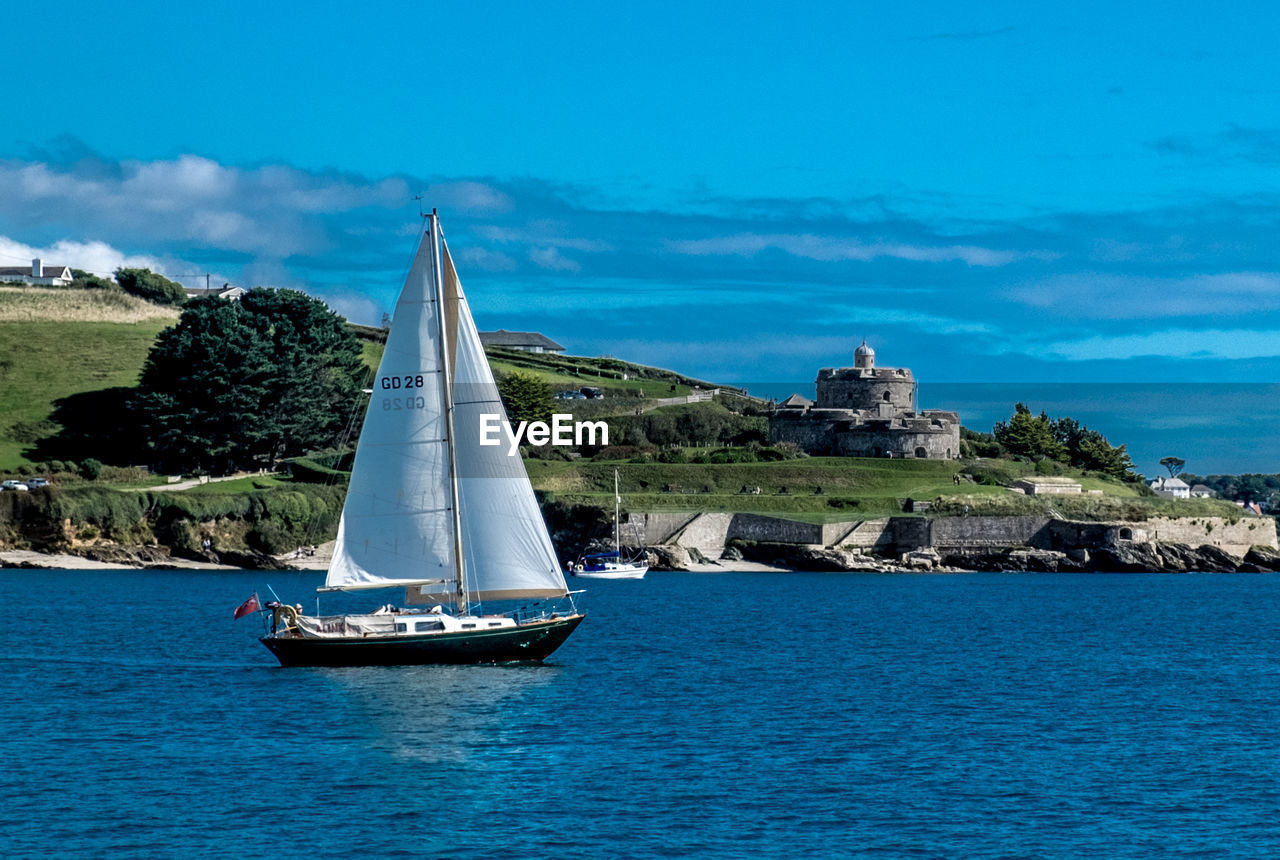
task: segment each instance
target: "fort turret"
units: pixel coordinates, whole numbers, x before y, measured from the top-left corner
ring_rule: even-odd
[[[797,397],[789,398],[770,416],[769,438],[774,442],[791,441],[810,454],[854,456],[952,459],[959,456],[959,417],[955,412],[917,411],[917,383],[909,368],[876,367],[874,350],[864,340],[854,353],[854,367],[823,368],[817,373],[815,403]]]

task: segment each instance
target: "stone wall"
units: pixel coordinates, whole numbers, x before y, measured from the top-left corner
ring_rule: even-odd
[[[905,421],[881,422],[853,426],[839,425],[835,432],[835,453],[841,456],[947,459],[959,457],[959,423],[933,423],[926,412],[921,418]]]
[[[834,435],[837,422],[847,417],[845,413],[836,411],[812,410],[806,411],[789,409],[775,411],[769,420],[768,437],[770,443],[789,442],[797,445],[802,450],[815,455],[830,455],[834,453]]]
[[[1010,516],[1004,517],[985,516],[981,517],[952,517],[927,520],[929,527],[926,547],[941,551],[962,552],[968,549],[983,549],[1012,546],[1024,546],[1047,549],[1053,545],[1053,536],[1048,527],[1052,520],[1047,517],[1028,517]]]
[[[1253,545],[1277,548],[1275,521],[1267,517],[1246,516],[1233,523],[1225,519],[1213,517],[1174,518],[1157,518],[1137,523],[1080,523],[1058,520],[1052,526],[1056,547],[1072,546],[1108,547],[1123,543],[1176,543],[1196,547],[1204,545],[1215,546],[1236,557],[1243,557]]]
[[[963,554],[1020,547],[1063,552],[1079,548],[1092,550],[1139,544],[1184,544],[1195,548],[1208,544],[1241,559],[1252,546],[1279,547],[1274,520],[1264,517],[1245,517],[1234,523],[1218,518],[1155,519],[1134,523],[1094,523],[1057,520],[1046,517],[898,517],[820,524],[811,524],[762,515],[718,513],[689,514],[653,513],[632,515],[631,521],[642,523],[645,544],[695,547],[710,557],[718,557],[727,541],[737,538],[762,543],[779,543],[842,548],[885,555],[924,550]]]
[[[695,515],[683,514],[633,514],[632,522],[643,522],[646,545],[674,545],[697,548],[705,554],[718,557],[725,544],[735,538],[761,542],[824,545],[824,526],[760,515],[719,513],[703,513]]]
[[[856,549],[860,551],[875,552],[892,552],[895,545],[895,534],[892,517],[881,519],[823,524],[822,531],[822,542],[824,546]]]
[[[769,422],[769,439],[770,443],[791,442],[810,454],[841,456],[944,459],[954,459],[960,455],[960,421],[955,413],[934,411],[896,416],[888,420],[859,421],[857,415],[840,410],[810,410],[787,409],[775,411]]]
[[[909,411],[915,409],[916,385],[909,369],[901,368],[877,368],[870,370],[851,368],[825,368],[820,370],[815,384],[818,407],[858,410],[875,409],[882,403],[888,403],[897,411]]]

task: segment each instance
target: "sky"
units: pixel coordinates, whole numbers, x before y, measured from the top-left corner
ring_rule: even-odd
[[[1277,383],[1280,369],[1280,6],[1245,2],[1212,9],[1191,4],[863,3],[408,3],[206,4],[69,2],[8,9],[6,28],[52,58],[7,64],[0,146],[0,266],[43,260],[106,273],[121,265],[145,265],[187,285],[293,286],[319,296],[356,322],[377,323],[391,307],[413,252],[421,205],[438,208],[480,327],[541,331],[580,355],[608,354],[724,382],[811,385],[818,367],[847,365],[864,337],[884,364],[909,366],[924,383]]]

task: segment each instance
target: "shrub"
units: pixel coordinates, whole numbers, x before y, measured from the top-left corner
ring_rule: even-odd
[[[186,292],[181,285],[147,269],[119,268],[115,273],[116,280],[125,292],[156,304],[177,306],[183,304],[187,298]]]

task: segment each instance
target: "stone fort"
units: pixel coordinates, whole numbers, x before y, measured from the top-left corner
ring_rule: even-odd
[[[822,368],[816,378],[816,402],[794,394],[782,401],[769,418],[769,442],[791,442],[812,455],[894,458],[958,459],[960,446],[960,420],[957,412],[917,410],[917,384],[909,368],[876,367],[874,350],[864,342],[855,350],[853,367]]]

